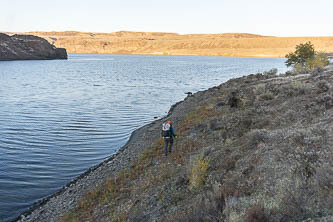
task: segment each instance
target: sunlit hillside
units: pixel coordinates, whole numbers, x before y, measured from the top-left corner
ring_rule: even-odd
[[[314,45],[316,50],[324,52],[333,52],[333,37],[279,37],[263,36],[251,34],[236,33],[216,34],[192,34],[182,35],[174,33],[129,32],[125,31],[110,33],[93,33],[68,31],[66,32],[36,32],[28,33],[46,38],[50,42],[57,46],[66,48],[69,53],[101,53],[124,54],[145,54],[168,55],[198,55],[221,56],[263,57],[284,57],[286,53],[294,50],[296,45],[304,42],[311,41]]]

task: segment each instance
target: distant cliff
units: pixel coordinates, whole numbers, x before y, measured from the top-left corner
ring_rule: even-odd
[[[0,61],[17,60],[35,60],[58,59],[67,59],[67,53],[65,48],[57,48],[49,43],[48,41],[40,37],[35,36],[31,35],[15,35],[11,36],[1,33],[0,34]]]
[[[99,33],[83,32],[68,31],[64,32],[38,32],[24,33],[38,36],[46,39],[51,43],[60,48],[66,48],[69,53],[92,53],[115,54],[141,54],[164,55],[185,55],[208,56],[229,56],[252,57],[283,57],[288,53],[294,50],[296,45],[309,41],[312,42],[317,50],[323,52],[333,52],[333,37],[279,37],[265,36],[243,33],[205,34],[190,34],[182,35],[175,33],[147,32],[131,32],[125,31],[110,33]]]

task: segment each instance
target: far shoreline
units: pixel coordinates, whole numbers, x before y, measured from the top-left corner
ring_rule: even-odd
[[[160,56],[177,56],[196,57],[217,57],[236,58],[268,58],[266,59],[273,58],[286,59],[286,57],[280,57],[271,55],[255,56],[236,56],[218,55],[203,55],[185,54],[171,54],[167,55],[163,54],[158,54],[140,53],[134,53],[130,54],[120,53],[82,53],[73,53],[69,52],[68,55],[141,55]]]
[[[37,32],[23,32],[23,34],[39,36],[45,39],[50,43],[57,47],[66,48],[68,53],[122,54],[155,55],[204,56],[244,57],[267,58],[284,58],[286,54],[294,50],[297,45],[310,41],[318,51],[325,53],[333,53],[333,40],[332,36],[321,36],[285,37],[267,36],[248,33],[191,34],[182,34],[162,32],[141,32],[123,31],[107,33],[68,31],[56,32],[58,31],[46,32],[35,31]],[[7,34],[16,34],[11,32]]]

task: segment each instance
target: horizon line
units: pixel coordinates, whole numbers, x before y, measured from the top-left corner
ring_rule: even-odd
[[[110,32],[89,31],[68,30],[60,31],[53,30],[51,31],[0,31],[0,33],[48,33],[52,32],[59,33],[71,32],[82,33],[88,33],[107,34],[118,33],[122,32],[137,33],[155,33],[172,34],[185,36],[186,35],[214,35],[235,34],[244,34],[255,35],[265,37],[290,38],[297,38],[301,37],[305,38],[318,37],[333,37],[333,35],[309,35],[299,36],[301,35],[295,36],[292,35],[288,36],[283,36],[267,35],[254,33],[244,32],[236,32],[206,33],[179,33],[175,32],[159,31],[140,31],[126,30],[122,30]]]

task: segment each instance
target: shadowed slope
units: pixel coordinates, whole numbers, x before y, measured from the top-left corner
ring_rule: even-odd
[[[0,33],[0,60],[25,60],[48,59],[67,59],[67,54],[66,49],[62,48],[57,48],[44,39],[43,38],[31,35],[17,35],[9,36],[5,34]]]

